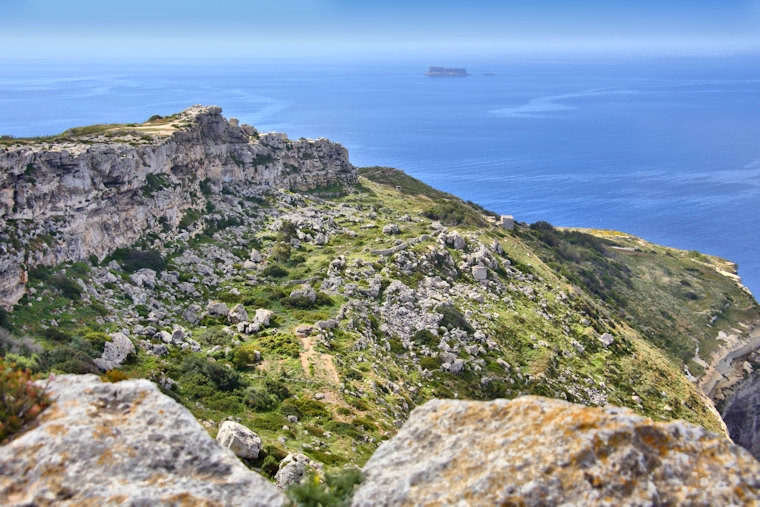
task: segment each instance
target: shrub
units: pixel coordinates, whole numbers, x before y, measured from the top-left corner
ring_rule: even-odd
[[[302,399],[288,398],[281,403],[280,411],[284,416],[294,415],[300,418],[298,419],[317,417],[321,416],[328,417],[329,413],[322,403],[318,401],[310,399]]]
[[[235,348],[232,352],[232,356],[231,360],[236,369],[244,369],[255,363],[256,359],[256,352],[258,349],[254,343],[247,343]]]
[[[264,460],[261,466],[262,471],[266,474],[271,478],[275,476],[279,469],[279,461],[275,457],[271,455],[267,455]]]
[[[447,304],[443,304],[436,307],[435,311],[443,315],[440,325],[445,327],[450,330],[458,328],[463,330],[469,333],[473,333],[475,331],[467,321],[463,314],[454,306]]]
[[[230,341],[230,335],[228,334],[220,328],[208,328],[201,331],[196,337],[198,342],[206,346],[225,345]]]
[[[276,264],[271,264],[263,269],[261,273],[264,276],[275,278],[281,278],[287,276],[288,273],[287,270]]]
[[[263,386],[252,386],[247,388],[244,395],[244,403],[253,410],[259,412],[265,412],[273,410],[279,406],[280,401],[275,395],[271,393]]]
[[[326,473],[322,483],[317,475],[310,475],[301,483],[290,487],[286,493],[297,506],[314,507],[340,507],[349,505],[356,486],[364,479],[361,470],[354,468],[346,468],[334,474]]]
[[[445,225],[454,226],[458,225],[471,226],[485,226],[487,223],[479,212],[468,206],[462,202],[457,200],[441,201],[422,213],[427,218],[439,221]]]
[[[106,371],[100,378],[104,381],[113,383],[129,379],[128,375],[122,371],[114,369]]]
[[[284,262],[288,260],[291,256],[292,248],[290,244],[283,242],[277,242],[273,247],[271,251],[271,257],[275,260],[279,262]]]
[[[242,380],[239,374],[235,371],[225,366],[202,357],[196,356],[188,356],[182,363],[182,370],[188,373],[195,373],[207,378],[219,389],[223,391],[231,391],[240,387]]]
[[[340,421],[329,421],[325,426],[327,430],[339,435],[346,436],[355,439],[360,439],[362,435],[355,427],[350,424]]]
[[[274,354],[296,358],[300,357],[301,347],[300,342],[295,336],[288,334],[275,334],[268,336],[260,336],[256,342],[262,349]],[[269,323],[272,323],[271,318]]]
[[[6,309],[2,307],[0,307],[0,327],[3,328],[8,329],[10,326],[9,318],[8,317],[8,313]]]
[[[421,345],[425,345],[431,348],[435,347],[440,341],[440,339],[430,331],[426,329],[420,329],[412,336],[412,340]]]
[[[89,344],[83,340],[79,339],[71,343],[75,346],[63,345],[57,345],[49,350],[43,352],[40,359],[41,369],[45,371],[58,371],[64,373],[84,374],[88,373],[99,374],[100,370],[94,362],[92,356],[99,356],[100,354],[95,352]]]
[[[396,337],[392,337],[388,339],[390,347],[390,351],[395,354],[402,354],[406,351],[401,340]]]
[[[358,417],[353,419],[352,424],[353,426],[364,429],[364,430],[369,431],[377,430],[376,424],[372,421],[368,419],[362,417]]]
[[[0,357],[0,442],[16,433],[28,423],[36,418],[51,402],[46,393],[47,386],[41,387],[34,383],[31,371],[27,369],[18,369],[15,364],[7,363],[4,358]]]
[[[157,250],[143,250],[137,249],[119,248],[104,260],[102,264],[107,265],[111,260],[115,260],[120,263],[125,272],[131,273],[147,268],[159,272],[165,268],[165,260]]]
[[[50,283],[63,294],[62,295],[67,298],[73,300],[77,300],[81,298],[82,290],[78,283],[62,274],[58,274],[50,279]]]
[[[420,367],[429,371],[434,371],[438,369],[440,365],[438,363],[434,358],[428,357],[423,357],[420,361]]]

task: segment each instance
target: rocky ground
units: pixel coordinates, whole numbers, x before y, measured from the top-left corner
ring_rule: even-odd
[[[711,402],[695,384],[701,363],[720,350],[720,334],[743,337],[760,312],[757,304],[730,275],[730,264],[712,257],[660,247],[626,235],[601,231],[564,231],[543,223],[503,228],[488,211],[435,190],[393,169],[351,167],[340,148],[325,140],[288,142],[280,135],[256,135],[203,108],[199,121],[180,124],[180,137],[202,134],[213,141],[204,147],[227,161],[194,177],[183,171],[129,183],[129,192],[97,187],[97,192],[113,192],[123,205],[137,191],[140,209],[161,211],[140,229],[130,226],[130,240],[109,238],[109,247],[99,251],[93,238],[70,226],[70,211],[44,205],[44,191],[23,213],[51,215],[44,228],[5,214],[6,251],[19,257],[24,280],[12,279],[13,269],[2,271],[17,300],[11,311],[0,313],[0,349],[7,357],[40,372],[93,373],[151,379],[167,394],[187,407],[211,435],[232,442],[254,442],[239,456],[250,466],[286,486],[310,468],[330,470],[363,465],[381,444],[399,431],[414,408],[434,398],[491,399],[533,394],[594,406],[623,406],[656,420],[684,419],[725,435],[725,425]],[[231,160],[243,150],[267,150],[273,159]],[[161,135],[144,148],[165,150],[178,137]],[[203,160],[182,140],[182,160]],[[272,185],[246,180],[263,171]],[[116,232],[124,206],[111,213]],[[14,183],[28,188],[27,174]],[[239,148],[228,147],[239,133]],[[242,427],[228,435],[232,423]]]

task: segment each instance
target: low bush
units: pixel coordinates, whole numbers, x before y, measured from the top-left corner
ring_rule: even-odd
[[[320,417],[329,417],[330,414],[323,404],[316,400],[310,399],[304,399],[288,398],[283,401],[280,407],[280,411],[284,416],[295,415],[300,419]]]
[[[165,267],[166,261],[157,250],[145,250],[126,248],[119,248],[104,260],[102,264],[106,265],[112,260],[116,260],[127,273],[132,273],[142,269],[151,269],[157,272],[162,271]]]
[[[256,361],[256,359],[258,348],[255,343],[245,343],[240,346],[233,349],[231,360],[236,369],[243,370],[253,366]]]
[[[447,304],[441,304],[435,308],[435,312],[443,315],[440,325],[445,327],[450,330],[455,329],[461,329],[469,333],[473,333],[474,331],[473,327],[469,324],[464,316],[459,309],[454,306]]]
[[[275,278],[281,278],[287,276],[288,272],[283,268],[276,264],[271,264],[265,268],[261,272],[263,276]]]
[[[63,274],[57,274],[50,279],[49,283],[61,292],[63,296],[74,301],[81,299],[82,289],[77,282]]]
[[[433,371],[437,370],[440,366],[438,362],[435,358],[429,357],[423,357],[420,361],[420,367],[429,371]]]
[[[307,507],[341,507],[350,505],[350,501],[356,487],[364,479],[361,470],[354,468],[346,468],[334,474],[326,473],[323,481],[320,480],[318,475],[309,475],[302,483],[295,485],[288,489],[287,494],[296,505]]]
[[[412,340],[421,345],[427,346],[432,349],[440,342],[440,338],[435,335],[430,331],[426,329],[420,329],[412,336]]]
[[[15,364],[7,363],[4,358],[0,356],[0,443],[13,435],[38,416],[51,402],[46,392],[46,386],[40,386],[34,383],[34,379],[30,370],[26,369],[19,369]]]
[[[188,356],[182,361],[181,370],[187,374],[196,373],[212,382],[215,387],[223,391],[231,391],[241,386],[242,380],[239,373],[223,365],[200,356]]]

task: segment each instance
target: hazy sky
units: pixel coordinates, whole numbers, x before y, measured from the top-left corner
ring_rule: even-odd
[[[725,53],[760,50],[760,0],[446,0],[394,0],[376,1],[354,0],[133,0],[126,2],[103,0],[0,0],[0,41],[5,49],[4,55],[37,56],[75,55],[192,56],[204,57],[269,55],[273,56],[329,54],[335,55],[387,53],[395,54],[576,52]]]

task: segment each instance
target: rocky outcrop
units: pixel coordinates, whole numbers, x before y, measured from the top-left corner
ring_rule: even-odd
[[[111,335],[111,341],[104,344],[104,351],[101,357],[94,360],[95,364],[102,370],[108,370],[116,368],[122,364],[130,355],[137,352],[133,343],[123,332],[116,332]]]
[[[621,504],[634,505],[736,505],[760,502],[760,465],[747,451],[701,428],[684,422],[657,423],[620,408],[591,408],[541,397],[523,397],[510,401],[473,402],[446,400],[434,400],[415,410],[398,435],[379,448],[364,467],[366,478],[353,498],[353,505],[559,505]]]
[[[760,374],[751,376],[737,391],[727,403],[723,414],[723,418],[727,426],[730,436],[735,443],[750,451],[753,456],[760,460]]]
[[[63,375],[50,383],[51,394],[57,401],[40,416],[39,426],[0,448],[0,496],[3,505],[229,505],[261,506],[283,505],[287,500],[275,487],[257,474],[248,470],[231,452],[220,447],[186,409],[158,391],[157,386],[146,380],[132,380],[115,383],[104,383],[96,376]]]
[[[67,135],[24,142],[0,150],[0,306],[11,307],[23,295],[29,267],[86,259],[92,255],[102,258],[117,248],[130,245],[148,232],[159,233],[167,228],[177,229],[188,210],[204,210],[208,193],[217,193],[226,188],[244,186],[246,195],[254,195],[258,189],[277,188],[303,190],[334,184],[354,183],[358,177],[344,147],[325,139],[290,141],[285,134],[258,134],[251,126],[230,124],[222,115],[219,107],[194,106],[173,117],[159,128],[148,123],[132,127],[74,129]]]

